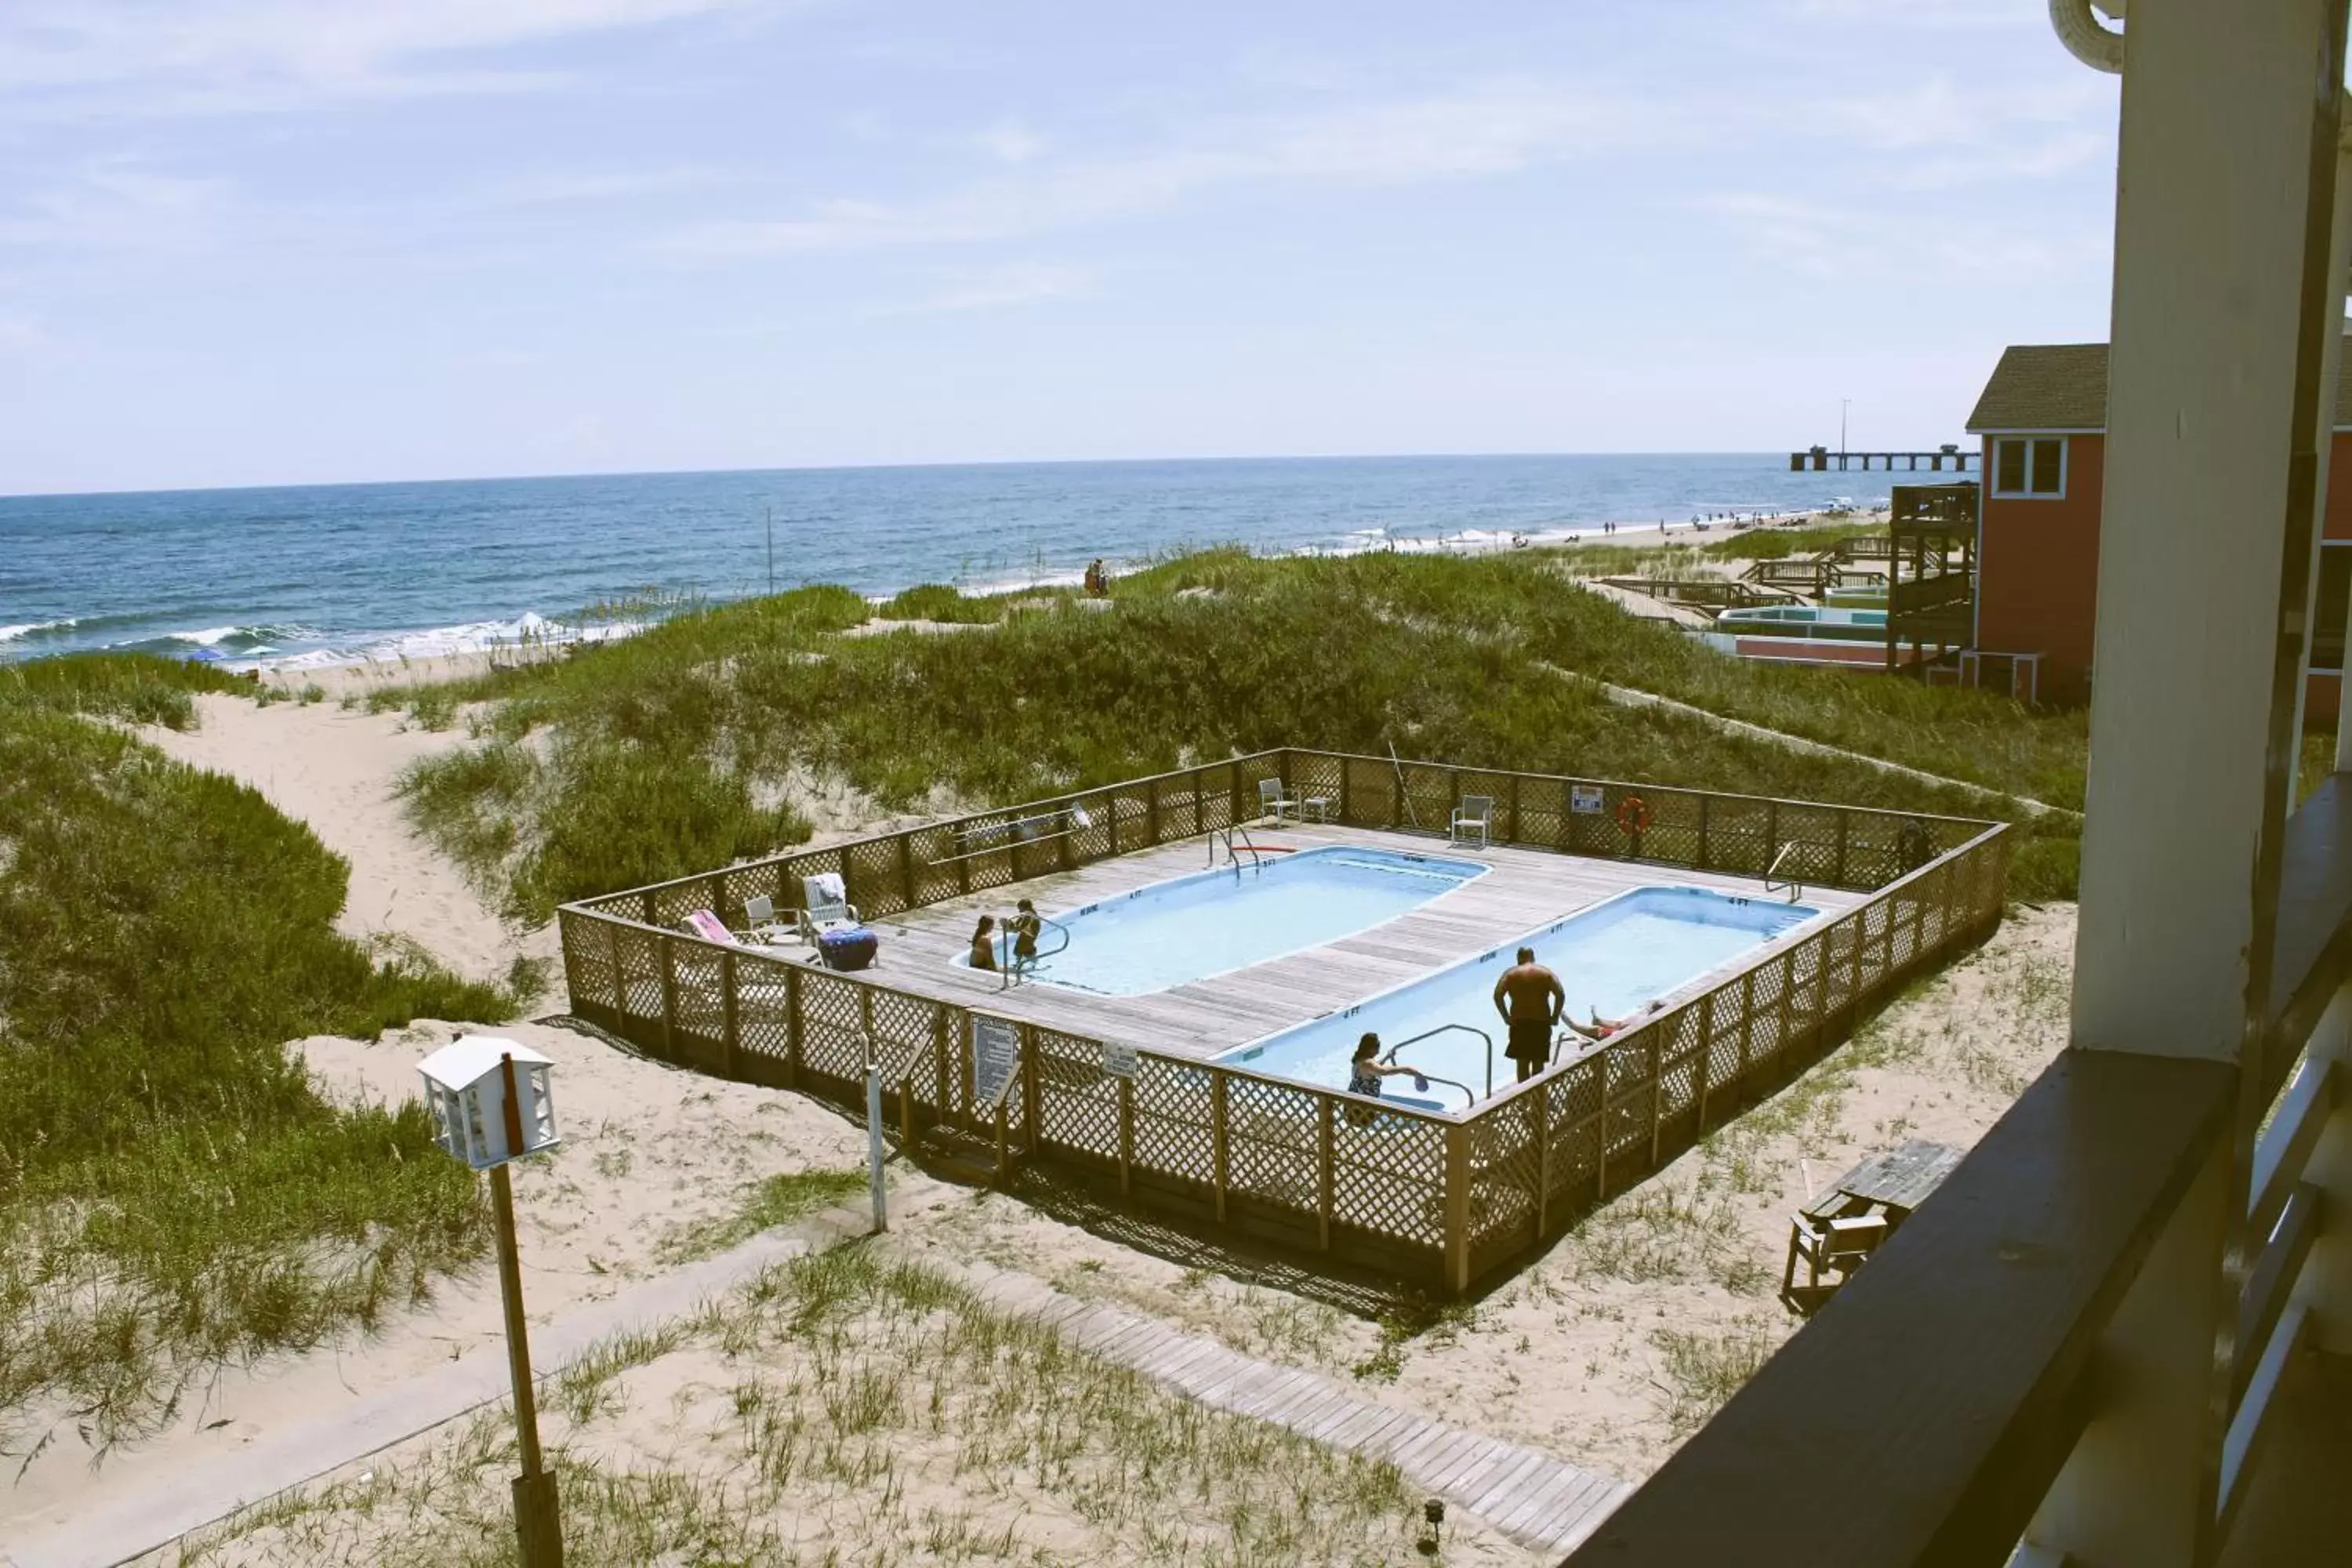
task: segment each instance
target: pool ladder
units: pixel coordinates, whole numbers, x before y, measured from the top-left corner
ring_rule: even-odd
[[[1791,904],[1800,901],[1802,896],[1801,885],[1794,875],[1780,880],[1780,874],[1782,866],[1800,847],[1800,842],[1791,840],[1781,844],[1766,873],[1765,889],[1768,894],[1785,890]]]
[[[1474,1034],[1482,1039],[1486,1047],[1486,1097],[1491,1098],[1493,1091],[1493,1040],[1487,1031],[1465,1024],[1451,1023],[1425,1031],[1391,1046],[1381,1059],[1394,1066],[1396,1054],[1406,1047],[1447,1032],[1459,1031]],[[1424,1073],[1421,1075],[1433,1082],[1445,1083],[1463,1091],[1470,1105],[1475,1105],[1480,1098],[1458,1081]]]
[[[1004,952],[1000,970],[1000,990],[1009,989],[1022,983],[1023,977],[1041,961],[1065,951],[1070,944],[1071,933],[1066,927],[1050,918],[1039,916],[1040,924],[1048,931],[1059,933],[1061,940],[1057,946],[1043,947],[1033,958],[1022,959],[1013,954],[1013,940],[1009,933],[1003,939]]]
[[[1210,866],[1215,868],[1215,847],[1221,840],[1225,847],[1229,861],[1238,876],[1241,865],[1240,853],[1245,850],[1250,855],[1252,869],[1261,871],[1265,868],[1264,857],[1249,837],[1245,827],[1211,829],[1210,837]]]

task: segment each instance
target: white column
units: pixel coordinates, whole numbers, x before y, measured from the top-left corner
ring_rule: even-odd
[[[2317,509],[2289,523],[2289,460],[2298,438],[2294,397],[2302,338],[2315,125],[2334,116],[2342,0],[2133,0],[2125,33],[2113,317],[2088,784],[2071,1043],[2076,1047],[2238,1061],[2264,999],[2250,980],[2266,972],[2276,885],[2261,873],[2284,805],[2271,738],[2291,752],[2298,665],[2277,665],[2282,628],[2302,629],[2305,598],[2284,569],[2297,526],[2305,550]],[[2037,1518],[2030,1539],[2097,1568],[2193,1568],[2210,1531],[2221,1430],[2216,1352],[2229,1301],[2223,1260],[2246,1181],[2232,1141],[2215,1152],[2102,1342],[2099,1413]],[[2326,331],[2340,332],[2340,290]]]

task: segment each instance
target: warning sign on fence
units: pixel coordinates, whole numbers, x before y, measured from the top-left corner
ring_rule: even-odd
[[[1013,1021],[974,1014],[971,1018],[972,1078],[975,1108],[992,1108],[1002,1101],[1020,1061],[1017,1026]]]
[[[1597,815],[1603,812],[1605,800],[1604,786],[1594,784],[1575,784],[1570,787],[1570,809],[1575,814]]]

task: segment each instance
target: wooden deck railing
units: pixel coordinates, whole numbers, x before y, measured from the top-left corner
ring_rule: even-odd
[[[560,917],[572,1012],[668,1060],[860,1105],[869,1054],[913,1116],[981,1134],[999,1126],[1009,1149],[1138,1204],[1454,1292],[1465,1291],[1675,1154],[1828,1048],[1874,998],[1999,921],[2009,842],[2000,824],[1295,750],[1260,754],[566,905]],[[1234,1066],[1151,1052],[1019,1021],[1020,1069],[1000,1107],[975,1104],[966,1045],[975,1009],[876,981],[706,942],[677,928],[694,909],[732,913],[758,892],[782,899],[798,877],[837,869],[864,913],[875,916],[1202,833],[1255,814],[1261,778],[1282,779],[1292,797],[1318,799],[1336,823],[1388,829],[1443,824],[1464,794],[1494,797],[1496,842],[1755,875],[1790,845],[1811,884],[1877,889],[1864,902],[1579,1058],[1454,1115],[1383,1104]],[[1000,858],[953,849],[974,824],[1072,811],[1088,826],[1055,840],[1008,845]],[[1132,1074],[1107,1071],[1107,1060],[1132,1055]]]

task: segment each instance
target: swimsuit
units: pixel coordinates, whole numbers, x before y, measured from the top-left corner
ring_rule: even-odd
[[[1358,1067],[1352,1067],[1348,1088],[1350,1093],[1378,1098],[1381,1094],[1381,1075],[1375,1071],[1369,1071]]]
[[[1515,1018],[1509,1024],[1507,1056],[1515,1060],[1548,1061],[1551,1047],[1551,1027],[1549,1020],[1540,1017]]]

